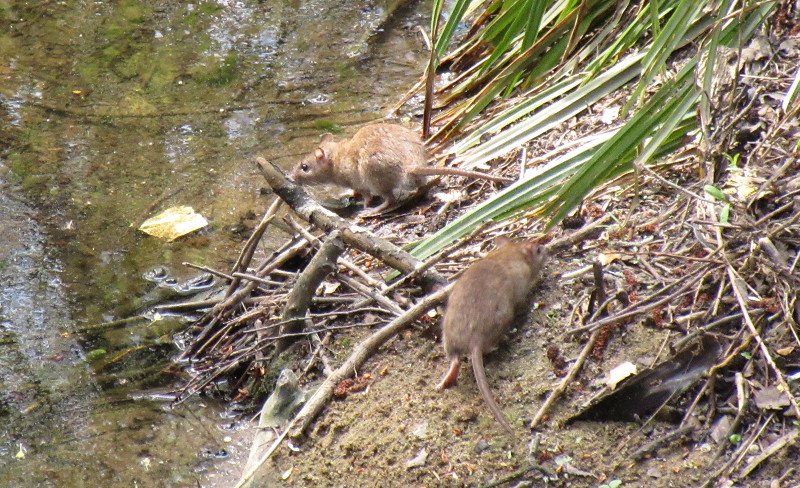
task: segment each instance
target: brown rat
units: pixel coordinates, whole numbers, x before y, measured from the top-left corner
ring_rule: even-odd
[[[446,354],[450,361],[450,368],[436,388],[441,390],[457,382],[461,356],[470,356],[477,385],[486,403],[496,418],[509,433],[514,433],[491,394],[484,371],[483,355],[496,347],[517,313],[519,307],[524,305],[530,288],[541,272],[547,253],[544,246],[531,242],[514,242],[504,239],[498,241],[498,248],[471,265],[456,282],[449,296],[443,324],[443,342]]]
[[[349,139],[336,142],[331,134],[323,135],[319,146],[299,163],[289,175],[292,180],[301,184],[334,184],[348,188],[363,196],[365,209],[377,195],[383,198],[384,202],[370,213],[377,214],[390,208],[399,198],[414,192],[426,183],[428,175],[454,175],[486,179],[508,183],[514,180],[455,168],[433,168],[427,166],[427,153],[421,140],[415,132],[400,125],[385,123],[377,123],[362,127]]]

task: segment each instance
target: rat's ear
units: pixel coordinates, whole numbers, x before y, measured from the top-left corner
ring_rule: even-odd
[[[538,243],[538,241],[532,239],[524,242],[524,248],[525,252],[529,257],[529,259],[534,260],[539,259],[543,260],[547,258],[548,252],[546,246]]]
[[[321,136],[321,143],[329,142],[333,142],[334,138],[333,134],[329,133],[326,133]]]
[[[326,164],[328,162],[328,158],[326,158],[324,150],[320,147],[317,147],[314,152],[314,156],[317,162],[322,165]]]

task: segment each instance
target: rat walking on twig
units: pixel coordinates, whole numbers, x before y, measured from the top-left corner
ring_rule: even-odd
[[[392,207],[401,198],[416,191],[426,183],[428,176],[452,175],[484,179],[498,182],[511,183],[512,179],[454,168],[428,167],[426,149],[419,137],[414,131],[396,124],[377,123],[361,127],[351,139],[336,142],[331,134],[324,134],[318,147],[298,164],[290,174],[291,179],[300,184],[334,184],[351,189],[364,197],[364,206],[368,208],[375,196],[383,198],[383,203],[369,214],[376,215]]]
[[[496,347],[520,308],[525,302],[530,288],[540,275],[547,255],[546,247],[533,242],[513,242],[507,239],[498,239],[498,248],[470,266],[455,284],[449,297],[443,325],[443,342],[446,354],[450,361],[450,368],[436,388],[440,390],[456,383],[460,365],[460,358],[465,355],[470,356],[477,385],[487,405],[497,419],[509,433],[514,433],[490,392],[483,365],[483,355]]]

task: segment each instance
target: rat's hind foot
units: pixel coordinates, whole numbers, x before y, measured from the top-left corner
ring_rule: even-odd
[[[396,207],[394,198],[386,198],[381,205],[370,210],[367,210],[367,204],[372,201],[373,197],[368,200],[365,200],[365,211],[359,214],[360,217],[372,217],[377,216],[387,211],[392,210]]]
[[[437,386],[436,385],[436,390],[442,390],[457,383],[457,378],[460,367],[460,360],[457,356],[451,360],[450,367],[448,371]]]

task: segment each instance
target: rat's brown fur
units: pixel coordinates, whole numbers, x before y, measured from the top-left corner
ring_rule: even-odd
[[[389,208],[401,198],[414,192],[427,182],[427,176],[449,174],[508,182],[512,180],[454,168],[432,168],[427,166],[427,155],[424,145],[416,133],[400,125],[384,123],[366,125],[358,130],[352,138],[336,142],[331,134],[323,135],[319,146],[299,163],[290,174],[290,178],[299,184],[334,184],[351,189],[365,198],[365,208],[377,196],[383,198],[384,203],[371,212],[377,214]]]
[[[455,284],[449,298],[443,326],[443,342],[447,356],[450,360],[450,367],[436,389],[443,389],[456,382],[462,356],[467,355],[471,359],[476,382],[486,403],[496,418],[509,433],[514,433],[490,392],[483,365],[483,355],[496,347],[521,306],[525,303],[530,288],[541,272],[546,256],[546,248],[533,242],[513,242],[505,240],[496,250],[471,265]]]

